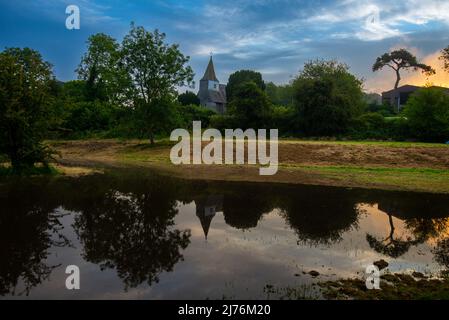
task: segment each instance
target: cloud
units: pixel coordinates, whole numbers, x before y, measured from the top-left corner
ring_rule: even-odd
[[[397,2],[374,0],[348,0],[340,2],[333,6],[321,8],[318,12],[307,20],[311,23],[318,23],[326,25],[331,29],[339,25],[346,25],[351,30],[345,33],[347,38],[351,37],[366,41],[376,41],[401,36],[409,33],[413,26],[420,26],[428,24],[432,22],[437,22],[445,24],[449,24],[449,1],[433,0],[421,1],[413,0]]]
[[[65,10],[61,10],[70,5],[77,5],[80,9],[80,13],[82,21],[82,24],[93,25],[121,20],[106,13],[112,8],[109,6],[101,4],[97,1],[87,0],[36,0],[31,2],[27,1],[24,5],[23,0],[18,0],[20,5],[29,9],[30,9],[39,14],[44,14],[51,19],[58,21],[64,18]]]
[[[79,62],[79,57],[85,49],[85,40],[91,33],[104,32],[120,40],[127,30],[130,22],[134,21],[150,30],[156,28],[166,32],[169,43],[179,43],[182,51],[191,57],[191,64],[199,78],[203,74],[210,52],[213,52],[219,79],[225,82],[231,72],[240,69],[252,69],[262,72],[266,80],[284,84],[301,69],[304,62],[314,58],[337,59],[349,64],[356,75],[368,79],[367,88],[373,85],[373,90],[390,86],[390,74],[373,74],[370,68],[376,57],[389,50],[396,44],[406,47],[419,48],[417,55],[424,57],[449,44],[449,0],[414,0],[395,2],[384,0],[343,0],[339,1],[323,0],[209,0],[205,1],[185,0],[156,0],[152,1],[98,0],[16,0],[12,2],[3,1],[0,5],[0,18],[8,19],[11,14],[31,17],[29,29],[21,20],[8,22],[15,31],[0,30],[0,45],[35,45],[35,39],[41,38],[39,50],[50,48],[48,44],[66,43],[67,34],[62,32],[58,35],[48,31],[52,28],[64,28],[65,6],[72,3],[81,7],[81,32],[71,33],[70,56],[52,51],[51,59],[64,80],[68,80]],[[46,22],[38,26],[32,25],[36,20],[35,15]]]

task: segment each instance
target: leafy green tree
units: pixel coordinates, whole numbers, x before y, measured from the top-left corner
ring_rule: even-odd
[[[193,121],[201,121],[203,127],[208,127],[210,123],[210,118],[217,113],[205,107],[192,104],[190,105],[182,105],[177,108],[180,114],[181,121],[180,125],[186,128],[191,128]]]
[[[435,70],[430,66],[426,65],[422,63],[418,62],[416,57],[408,51],[404,49],[399,49],[383,55],[377,58],[372,68],[373,72],[379,71],[385,67],[388,67],[394,70],[396,75],[396,80],[394,88],[397,89],[399,85],[401,78],[400,71],[403,70],[413,69],[414,71],[421,70],[424,74],[429,75],[435,74]]]
[[[284,106],[289,106],[293,105],[294,92],[293,87],[291,84],[277,86],[277,85],[271,82],[269,82],[266,86],[265,90],[270,99],[270,101],[274,104]]]
[[[9,48],[0,53],[0,152],[7,155],[11,163],[14,172],[22,173],[34,167],[35,163],[41,163],[47,166],[52,153],[50,149],[42,143],[48,128],[47,121],[50,113],[49,108],[53,99],[51,95],[53,76],[50,63],[43,61],[39,52],[26,48]]]
[[[227,97],[228,102],[230,102],[234,99],[237,92],[239,86],[243,84],[248,82],[252,82],[256,84],[259,89],[265,90],[265,84],[262,78],[261,73],[255,71],[249,70],[240,70],[230,75],[226,89]]]
[[[166,97],[146,103],[142,100],[138,100],[135,106],[132,120],[133,124],[133,128],[136,132],[138,137],[142,139],[150,137],[150,142],[153,146],[155,142],[156,135],[166,135],[178,125],[181,121],[176,108],[176,104],[171,96],[166,96]]]
[[[228,112],[236,117],[239,123],[244,129],[249,128],[264,128],[267,124],[267,122],[271,114],[272,106],[265,92],[255,83],[251,81],[242,84],[236,88],[234,98],[229,105],[229,109]]]
[[[352,119],[361,114],[365,107],[362,90],[362,81],[350,73],[347,65],[334,61],[317,60],[306,63],[299,75],[293,82],[296,114],[295,119],[295,126],[308,135],[333,135],[343,133],[347,130]]]
[[[437,88],[424,88],[412,95],[408,100],[404,109],[404,113],[408,120],[408,124],[412,135],[420,139],[431,141],[441,141],[443,142],[449,140],[449,96],[444,90]]]
[[[191,105],[195,105],[199,106],[200,104],[200,100],[196,94],[192,92],[188,91],[186,91],[186,92],[179,95],[178,97],[178,101],[181,105],[186,106]]]
[[[292,128],[292,120],[294,117],[294,108],[290,106],[278,105],[273,105],[271,114],[270,119],[270,127],[278,129],[280,134],[285,136],[293,133]]]
[[[80,79],[85,81],[85,90],[86,98],[90,101],[98,100],[114,102],[123,101],[126,97],[127,90],[130,85],[130,79],[123,65],[121,55],[120,46],[115,39],[102,33],[98,33],[89,37],[88,42],[88,50],[82,58],[80,65],[76,70]]]
[[[63,84],[60,94],[60,97],[64,99],[65,100],[70,100],[75,102],[84,101],[89,101],[86,91],[86,81],[82,80],[71,80],[73,81],[68,81]]]
[[[71,104],[66,104],[69,113],[66,118],[65,127],[75,134],[76,137],[85,134],[104,131],[110,129],[115,118],[114,113],[116,107],[106,102],[102,102],[97,100],[98,101],[82,101]]]
[[[125,37],[122,44],[122,49],[125,66],[133,81],[133,96],[134,106],[137,110],[140,117],[140,122],[144,127],[140,129],[150,138],[151,144],[154,144],[155,135],[164,130],[172,115],[170,112],[173,109],[162,110],[160,103],[167,105],[166,101],[171,99],[175,94],[175,88],[189,83],[193,80],[193,70],[185,64],[189,61],[189,57],[184,56],[179,49],[179,45],[169,45],[165,43],[165,34],[158,31],[150,32],[141,27],[137,27],[132,24],[130,32]]]

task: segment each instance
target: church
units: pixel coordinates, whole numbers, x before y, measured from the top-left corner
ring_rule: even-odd
[[[227,98],[226,97],[226,85],[220,83],[216,76],[213,61],[212,56],[211,56],[206,70],[203,77],[200,81],[200,88],[198,94],[199,99],[201,105],[210,109],[220,114],[224,114],[226,111]]]

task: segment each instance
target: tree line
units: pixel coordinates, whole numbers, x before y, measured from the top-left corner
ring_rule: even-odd
[[[177,88],[193,84],[194,71],[188,65],[190,58],[182,53],[177,44],[168,44],[164,33],[158,30],[150,31],[131,23],[130,30],[121,42],[103,33],[92,35],[87,42],[87,48],[76,71],[78,79],[63,83],[56,80],[49,62],[44,61],[40,53],[29,48],[8,48],[0,53],[0,160],[10,162],[14,172],[25,172],[39,163],[46,167],[55,153],[42,142],[46,139],[72,138],[143,138],[154,144],[157,138],[167,136],[172,129],[180,127],[189,128],[194,120],[202,121],[203,127],[226,128],[278,128],[281,136],[304,137],[342,137],[360,139],[416,139],[426,141],[449,141],[449,96],[440,90],[426,87],[412,97],[401,114],[395,114],[391,106],[372,102],[369,95],[363,93],[363,81],[351,73],[347,65],[337,61],[315,60],[307,62],[290,84],[280,85],[265,82],[260,73],[250,70],[240,70],[230,75],[227,87],[228,104],[226,113],[221,115],[201,106],[195,92],[178,93]],[[373,72],[389,66],[397,75],[396,88],[399,84],[401,71],[407,69],[420,70],[427,74],[435,73],[432,67],[422,64],[408,51],[402,49],[381,55],[374,63]],[[445,68],[449,72],[449,46],[441,52]]]

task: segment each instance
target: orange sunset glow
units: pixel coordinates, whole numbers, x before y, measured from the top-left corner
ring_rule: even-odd
[[[416,49],[410,49],[410,51],[417,55],[420,62],[431,66],[436,70],[436,74],[431,76],[427,76],[422,73],[423,72],[410,70],[401,72],[402,79],[400,83],[400,86],[408,84],[411,85],[421,86],[432,85],[436,86],[449,87],[449,72],[444,70],[443,65],[443,61],[440,60],[441,52],[437,51],[421,58]],[[395,80],[395,75],[390,69],[386,68],[371,78],[366,80],[365,85],[367,91],[379,93],[390,90],[393,88]]]

